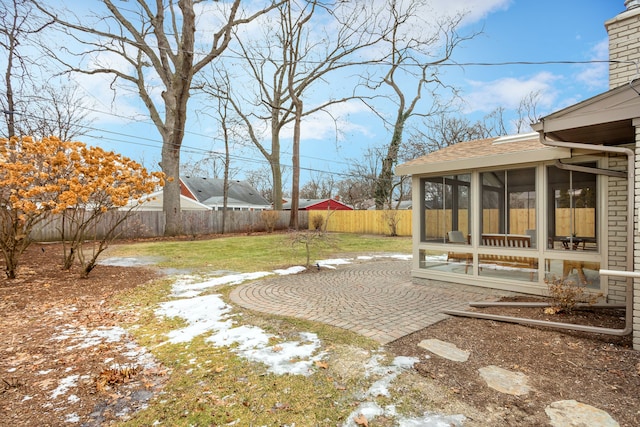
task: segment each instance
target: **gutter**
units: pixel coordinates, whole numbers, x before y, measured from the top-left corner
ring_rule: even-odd
[[[544,132],[540,132],[540,142],[545,145],[555,147],[610,153],[627,155],[627,229],[628,235],[632,238],[627,238],[627,261],[626,272],[634,272],[634,261],[633,257],[634,241],[632,237],[634,228],[635,185],[635,154],[633,150],[623,147],[588,144],[584,143],[548,140]],[[620,335],[632,333],[633,327],[633,296],[634,292],[633,275],[627,276],[626,293],[626,301],[625,328],[621,331]],[[608,271],[608,275],[613,275]]]

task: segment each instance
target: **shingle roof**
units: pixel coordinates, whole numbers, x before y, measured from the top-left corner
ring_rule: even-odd
[[[539,137],[534,137],[514,142],[494,143],[498,138],[492,138],[475,140],[460,142],[404,163],[404,165],[424,164],[451,161],[472,158],[490,156],[501,154],[534,150],[545,148],[545,146],[539,142]]]
[[[222,200],[224,184],[224,180],[215,178],[198,177],[182,176],[181,181],[196,198],[200,202],[210,205],[218,197]],[[228,194],[229,200],[233,199],[244,202],[249,205],[264,206],[268,206],[271,204],[255,190],[251,185],[244,181],[230,180]]]
[[[543,145],[540,141],[538,135],[533,133],[520,135],[474,140],[457,143],[426,155],[406,162],[396,167],[396,174],[415,174],[416,168],[425,169],[435,168],[441,170],[457,170],[461,167],[468,168],[472,165],[478,165],[494,161],[495,165],[499,165],[501,157],[517,155],[518,159],[522,161],[534,161],[533,153],[549,152],[546,156],[557,157],[557,153],[551,153],[557,149]]]
[[[311,206],[314,206],[326,202],[331,201],[332,204],[339,204],[350,208],[352,207],[346,204],[334,199],[324,198],[326,199],[299,199],[298,205],[298,209],[305,209]],[[286,210],[291,209],[291,200],[286,199],[283,204],[283,209]]]

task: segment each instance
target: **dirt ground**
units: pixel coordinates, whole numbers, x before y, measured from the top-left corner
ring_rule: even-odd
[[[423,340],[433,338],[450,342],[471,353],[468,361],[463,363],[451,361],[435,355],[415,365],[415,369],[422,375],[436,380],[450,389],[463,401],[491,413],[500,413],[508,426],[540,426],[549,424],[543,409],[554,401],[573,400],[590,405],[607,412],[622,426],[640,426],[640,352],[631,349],[631,336],[624,337],[528,326],[487,320],[457,317],[448,319],[433,326],[404,337],[388,345],[389,350],[399,355],[423,357],[430,354],[417,345]],[[569,315],[564,314],[546,315],[541,308],[498,308],[493,307],[472,310],[509,316],[606,327],[620,329],[624,328],[624,310],[589,309],[576,311]],[[492,365],[527,375],[533,391],[523,396],[511,396],[489,388],[479,374],[478,369]]]
[[[145,268],[98,266],[88,279],[80,279],[76,271],[64,272],[59,269],[61,250],[57,245],[33,245],[24,256],[18,280],[0,280],[0,425],[43,426],[69,425],[88,416],[93,422],[81,425],[104,425],[144,406],[161,389],[168,371],[153,363],[146,350],[136,346],[117,325],[135,320],[136,313],[124,311],[118,312],[106,302],[114,294],[143,284],[156,277],[154,272]],[[623,426],[640,426],[640,353],[631,349],[630,337],[618,337],[538,328],[466,318],[452,318],[388,344],[388,349],[397,355],[420,356],[422,361],[415,366],[417,372],[446,386],[462,400],[484,411],[501,414],[507,425],[530,426],[545,425],[544,407],[554,401],[574,399],[606,411]],[[488,388],[478,374],[478,368],[493,365],[527,374],[534,391],[525,396],[515,397]],[[528,316],[622,328],[624,312],[614,310],[581,311],[571,316],[561,315],[546,316],[541,309],[483,309],[518,316]],[[460,348],[471,351],[471,357],[464,363],[452,362],[434,355],[430,356],[416,344],[426,338],[436,338],[454,343]],[[135,365],[143,365],[143,369],[129,369]]]
[[[154,365],[146,350],[136,346],[117,325],[134,319],[135,313],[117,312],[105,302],[111,295],[147,282],[155,277],[155,272],[146,269],[97,266],[87,279],[80,279],[77,271],[61,271],[62,251],[59,245],[32,245],[23,256],[17,280],[0,279],[0,402],[0,425],[13,426],[49,426],[72,425],[91,414],[92,422],[84,425],[103,425],[146,404],[166,378],[163,368]],[[140,371],[130,369],[141,362],[145,368]]]

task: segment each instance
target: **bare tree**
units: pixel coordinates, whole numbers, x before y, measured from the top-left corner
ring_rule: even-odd
[[[402,156],[406,159],[416,158],[454,144],[476,138],[475,128],[467,117],[449,115],[444,113],[439,115],[427,118],[423,123],[423,127],[411,131],[406,143],[403,143]]]
[[[362,22],[367,22],[365,15],[373,18],[374,12],[370,6],[359,2],[355,5],[343,2],[330,5],[318,0],[298,0],[287,2],[278,7],[279,17],[277,22],[266,23],[263,27],[263,40],[251,44],[239,38],[240,42],[237,54],[241,55],[255,83],[255,93],[249,98],[244,87],[243,93],[231,96],[233,104],[246,124],[252,141],[269,163],[272,172],[274,209],[282,209],[281,136],[283,128],[289,124],[293,125],[292,174],[292,215],[290,219],[290,227],[297,228],[297,206],[299,191],[299,156],[302,119],[322,111],[327,114],[330,120],[334,119],[328,111],[328,107],[361,97],[353,93],[342,94],[337,99],[329,96],[327,100],[308,107],[305,100],[313,89],[320,87],[327,88],[326,80],[332,72],[364,62],[354,59],[357,52],[378,43],[385,34],[369,30]],[[270,147],[265,146],[257,126],[261,125],[270,135]]]
[[[245,172],[245,180],[254,188],[266,199],[270,202],[275,205],[273,198],[275,192],[273,189],[273,182],[272,180],[273,176],[271,166],[263,166],[263,167]],[[280,174],[283,178],[287,176],[289,169],[283,167],[280,172]],[[288,196],[286,191],[282,190],[280,193],[283,198]],[[279,204],[282,205],[282,199]]]
[[[17,100],[16,96],[24,95],[26,89],[30,84],[34,66],[34,60],[21,52],[21,48],[28,46],[31,37],[43,30],[50,22],[39,23],[39,19],[35,16],[33,8],[28,0],[7,0],[0,2],[0,46],[6,55],[6,66],[4,76],[5,91],[0,101],[7,126],[7,137],[16,136],[16,115],[25,110],[24,101]],[[13,86],[16,81],[19,87]]]
[[[150,116],[162,138],[161,167],[168,179],[163,191],[163,209],[166,215],[165,235],[176,235],[181,233],[180,189],[179,178],[180,154],[187,118],[188,102],[191,95],[194,78],[203,68],[217,59],[227,48],[232,38],[234,28],[242,24],[248,23],[277,6],[275,3],[246,16],[240,10],[241,0],[220,3],[221,23],[217,30],[198,28],[198,23],[207,22],[199,17],[206,6],[205,2],[198,0],[177,0],[161,1],[137,0],[127,3],[125,8],[110,0],[100,0],[106,9],[103,13],[95,15],[95,22],[77,18],[72,20],[65,19],[39,2],[32,0],[34,4],[84,49],[76,53],[81,63],[70,63],[67,56],[60,55],[51,49],[47,51],[70,71],[91,74],[104,74],[113,76],[112,89],[120,81],[133,88],[146,107]],[[101,59],[102,55],[121,58],[127,66],[121,68]],[[161,89],[161,100],[155,96],[156,89]],[[83,63],[82,59],[92,60],[94,65]]]
[[[445,112],[422,119],[421,127],[412,130],[407,141],[402,144],[398,157],[405,160],[413,159],[455,144],[460,142],[493,137],[506,134],[506,131],[503,118],[504,108],[498,107],[482,119],[473,122],[460,114]]]
[[[300,197],[303,198],[315,199],[330,198],[337,195],[336,189],[336,183],[333,176],[316,174],[300,189]]]
[[[222,232],[224,235],[227,213],[228,198],[229,188],[230,164],[230,143],[232,130],[230,126],[234,125],[229,117],[230,108],[228,99],[224,98],[217,98],[218,104],[217,110],[218,116],[217,118],[224,143],[224,153],[223,193],[223,207]]]
[[[541,90],[536,90],[527,94],[521,99],[517,109],[517,118],[515,122],[516,133],[520,133],[526,131],[531,131],[531,124],[536,123],[539,119],[537,108],[541,95]]]
[[[343,179],[337,183],[337,193],[342,202],[354,207],[354,209],[367,209],[373,206],[372,187],[373,180],[364,180],[357,177]]]
[[[29,111],[20,115],[20,120],[16,122],[16,129],[23,135],[30,135],[41,138],[55,136],[64,141],[70,141],[88,133],[92,121],[89,116],[86,103],[76,87],[69,84],[58,84],[50,80],[34,90],[34,94],[30,98]]]
[[[377,177],[380,172],[381,162],[384,150],[380,147],[370,147],[360,157],[349,159],[350,166],[348,173],[351,177],[341,181],[337,184],[338,190],[338,194],[343,202],[352,206],[356,209],[369,209],[373,204],[375,185]]]
[[[191,158],[181,163],[180,170],[182,176],[192,176],[218,178],[223,177],[225,165],[224,159],[226,155],[222,152],[218,152],[211,149],[211,151],[203,156],[198,153],[197,160]]]
[[[374,87],[387,86],[391,91],[391,97],[396,104],[396,114],[392,125],[392,135],[382,162],[382,166],[376,182],[375,197],[376,208],[381,209],[392,201],[393,169],[398,160],[398,154],[407,121],[413,116],[425,117],[439,113],[442,105],[439,101],[438,90],[443,89],[454,90],[443,82],[439,76],[438,65],[450,59],[456,47],[473,36],[462,36],[456,31],[464,16],[458,15],[441,19],[437,23],[437,30],[428,36],[412,35],[408,28],[420,28],[414,20],[418,16],[417,9],[421,2],[412,0],[405,8],[405,3],[394,0],[389,0],[388,6],[392,19],[392,31],[387,41],[389,54],[387,60],[390,64],[386,75]],[[417,109],[419,102],[428,95],[432,100],[431,107]],[[410,77],[414,85],[412,95],[400,81]],[[425,18],[424,27],[429,27]]]
[[[508,134],[505,118],[506,108],[498,107],[474,123],[459,113],[444,112],[440,114],[427,117],[421,122],[421,127],[412,130],[408,139],[401,147],[399,157],[405,160],[416,158],[460,142],[495,137]],[[540,91],[533,91],[522,98],[516,111],[517,117],[514,122],[516,133],[526,131],[530,124],[537,121],[537,105],[540,95]]]

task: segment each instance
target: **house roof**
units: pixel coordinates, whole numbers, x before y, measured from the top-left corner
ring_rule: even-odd
[[[627,84],[610,90],[541,118],[539,122],[533,125],[533,129],[553,140],[594,144],[615,145],[635,142],[635,128],[632,120],[640,118],[640,78]]]
[[[183,184],[196,200],[209,206],[223,205],[224,183],[224,179],[184,176],[180,178]],[[244,181],[230,180],[228,192],[228,204],[268,207],[270,203],[254,189],[251,185]]]
[[[524,134],[475,140],[458,143],[407,162],[396,167],[396,175],[408,175],[424,173],[464,171],[485,167],[517,164],[566,158],[570,157],[570,150],[549,147],[542,144],[537,133]]]
[[[140,199],[144,202],[140,205],[137,200],[132,200],[126,205],[125,210],[135,205],[138,205],[137,209],[143,211],[163,211],[163,191],[161,190],[145,196]],[[180,205],[182,211],[193,210],[211,210],[211,207],[194,200],[183,195],[180,195]]]
[[[403,210],[408,210],[412,209],[413,200],[404,200],[399,202],[396,200],[391,204],[392,208],[392,209]],[[376,210],[376,206],[374,205],[368,208],[366,209],[368,210]]]
[[[203,204],[210,206],[222,206],[224,203],[224,196],[215,196],[210,198],[203,201]],[[227,207],[245,207],[249,204],[245,201],[236,199],[232,197],[227,197]],[[270,205],[264,205],[269,207]],[[254,204],[250,206],[255,206]]]
[[[330,201],[332,205],[337,204],[348,207],[349,209],[353,209],[352,207],[341,202],[337,200],[333,199],[325,198],[327,199],[299,199],[298,205],[298,209],[301,210]],[[286,200],[283,204],[283,210],[287,210],[291,209],[291,200]]]

